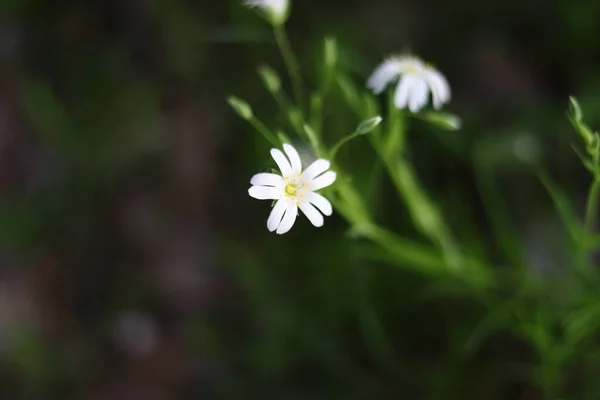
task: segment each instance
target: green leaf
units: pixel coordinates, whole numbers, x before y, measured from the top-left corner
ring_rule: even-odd
[[[562,189],[552,181],[545,171],[539,170],[537,176],[548,192],[564,225],[573,241],[579,240],[581,228],[579,225],[577,216],[568,197]]]
[[[511,326],[512,319],[514,318],[513,311],[515,300],[513,299],[502,305],[495,306],[488,315],[481,319],[473,329],[465,345],[466,350],[472,352],[476,351],[487,336],[488,337],[493,332],[498,331],[502,328]]]
[[[592,161],[587,156],[583,154],[583,152],[578,149],[575,145],[572,145],[572,148],[576,154],[577,154],[581,161],[583,166],[590,172],[595,175],[596,171],[596,170]]]
[[[600,330],[600,303],[593,303],[573,313],[565,322],[565,338],[568,343],[572,345],[577,345],[588,337],[599,332]]]
[[[455,115],[449,113],[435,112],[425,112],[420,114],[414,115],[421,118],[426,121],[431,123],[444,129],[453,131],[461,129],[462,125],[461,119]]]
[[[583,122],[583,114],[581,108],[579,104],[575,98],[571,96],[569,99],[569,118],[574,128],[579,134],[589,148],[594,147],[594,140],[595,138],[588,126]]]
[[[569,112],[573,120],[578,123],[582,120],[583,116],[580,105],[579,104],[575,97],[571,96],[569,98]]]

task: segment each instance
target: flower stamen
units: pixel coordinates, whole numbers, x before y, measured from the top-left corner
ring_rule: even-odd
[[[288,184],[287,184],[285,188],[285,193],[290,196],[294,196],[296,194],[297,190],[298,189],[294,186],[296,185]]]

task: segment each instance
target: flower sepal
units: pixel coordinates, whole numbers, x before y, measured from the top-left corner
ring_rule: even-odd
[[[453,114],[433,111],[429,112],[424,112],[419,114],[420,118],[432,124],[447,130],[453,131],[461,129],[462,125],[462,120],[457,116]]]
[[[290,13],[290,0],[246,0],[245,4],[250,7],[256,8],[259,12],[259,14],[273,26],[282,26],[287,20]]]

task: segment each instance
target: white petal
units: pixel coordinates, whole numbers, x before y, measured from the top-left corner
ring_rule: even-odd
[[[281,185],[283,181],[281,176],[275,174],[269,173],[261,173],[254,175],[251,179],[250,183],[253,185],[266,186],[276,186]]]
[[[285,199],[280,199],[282,200],[277,201],[270,214],[267,221],[267,227],[270,232],[275,231],[279,226],[281,222],[283,216],[286,210],[286,203]]]
[[[298,212],[298,207],[294,202],[290,200],[285,202],[286,208],[285,214],[279,226],[276,231],[277,234],[283,234],[289,231],[292,227],[296,219]]]
[[[273,11],[274,12],[278,15],[282,15],[286,12],[288,5],[288,0],[267,0],[266,2]]]
[[[283,146],[284,150],[290,161],[293,174],[300,174],[302,171],[301,159],[298,153],[294,147],[288,144],[283,144]]]
[[[371,75],[368,79],[366,86],[372,90],[376,94],[381,93],[385,88],[388,85],[397,77],[400,71],[398,61],[394,59],[389,59],[380,64]]]
[[[409,95],[412,90],[413,86],[418,79],[411,75],[404,75],[400,80],[395,92],[394,99],[394,104],[396,108],[402,109],[406,108],[409,99]]]
[[[432,92],[433,98],[433,103],[435,108],[438,109],[445,103],[449,102],[451,95],[450,87],[448,82],[444,76],[438,71],[430,67],[426,76],[429,86]]]
[[[314,191],[319,190],[328,186],[335,182],[336,178],[336,173],[332,171],[327,171],[322,175],[314,179],[310,184],[310,188]]]
[[[284,177],[289,176],[290,176],[292,172],[292,168],[288,160],[282,152],[278,149],[271,149],[270,154],[277,164],[281,172]]]
[[[409,101],[409,108],[411,112],[415,113],[419,111],[427,102],[428,95],[429,91],[426,81],[422,79],[417,79],[414,84],[411,91]]]
[[[324,215],[328,216],[332,215],[332,206],[330,202],[324,197],[320,194],[315,192],[311,192],[307,197],[307,201],[308,201],[319,209]]]
[[[308,179],[313,179],[324,172],[330,168],[330,162],[324,159],[317,159],[303,172],[303,176]]]
[[[315,227],[319,227],[323,226],[324,222],[324,218],[317,210],[314,206],[307,202],[300,202],[299,208],[305,215],[309,220]]]
[[[273,187],[261,186],[252,186],[248,191],[249,195],[254,198],[261,200],[273,200],[281,198],[282,193],[281,189]]]

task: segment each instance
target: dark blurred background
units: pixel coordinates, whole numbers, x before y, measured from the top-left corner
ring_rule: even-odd
[[[489,310],[468,295],[431,295],[429,279],[412,270],[361,258],[347,233],[347,224],[335,214],[318,230],[301,217],[288,235],[275,236],[265,229],[269,206],[246,195],[250,176],[269,167],[268,144],[229,109],[224,97],[232,92],[248,100],[264,121],[275,125],[283,119],[256,74],[256,66],[264,61],[281,70],[282,64],[267,24],[236,1],[132,0],[74,1],[0,0],[0,399],[236,399],[240,398],[325,399],[407,398],[416,399],[542,399],[540,390],[526,378],[509,371],[517,363],[536,363],[529,345],[499,325],[475,347],[464,346],[474,328]],[[384,56],[408,49],[433,62],[449,79],[455,96],[447,109],[463,118],[464,129],[450,133],[416,122],[410,134],[411,153],[422,183],[439,203],[461,243],[501,266],[510,263],[490,222],[490,206],[506,227],[506,235],[534,270],[549,274],[564,267],[564,238],[551,201],[532,169],[546,168],[581,212],[589,179],[569,144],[575,139],[565,114],[569,94],[578,95],[591,127],[600,120],[600,3],[596,0],[403,0],[340,1],[326,0],[294,0],[288,28],[307,79],[316,74],[324,34],[338,38],[341,64],[360,86]],[[396,231],[421,240],[389,184],[382,183],[380,216]],[[343,151],[367,165],[371,159],[357,143]],[[357,125],[348,113],[348,127]]]

